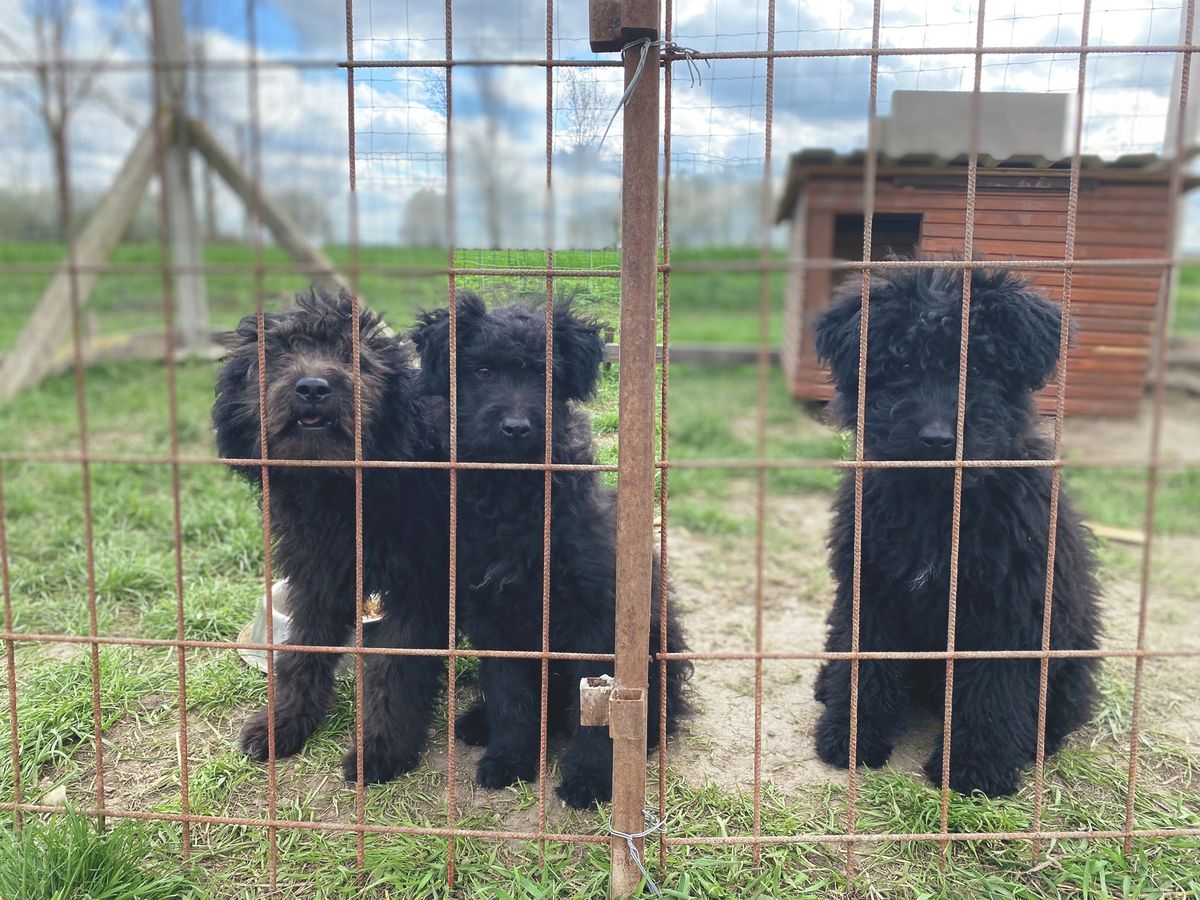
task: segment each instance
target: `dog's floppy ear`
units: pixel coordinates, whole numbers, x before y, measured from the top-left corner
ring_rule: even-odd
[[[1039,390],[1053,377],[1059,357],[1061,326],[1061,308],[1040,294],[1026,288],[1018,290],[998,290],[994,292],[982,292],[972,307],[978,314],[972,316],[973,338],[977,327],[983,334],[978,335],[989,344],[994,364],[1029,390]]]
[[[597,322],[577,316],[572,310],[570,301],[560,301],[555,307],[553,315],[554,387],[569,399],[586,400],[595,393],[600,377],[600,366],[604,359],[605,344],[601,335],[601,326]]]
[[[848,287],[837,296],[831,306],[820,315],[815,326],[815,344],[819,360],[830,365],[832,379],[838,390],[844,393],[853,391],[858,382],[861,311],[861,289],[856,285],[852,290]]]
[[[242,318],[235,330],[224,336],[223,341],[229,352],[223,361],[215,385],[215,392],[218,396],[229,393],[239,387],[247,377],[256,360],[255,347],[258,340],[257,319],[253,314]],[[269,328],[273,314],[267,313],[264,324],[264,330]]]
[[[420,313],[416,325],[410,333],[420,359],[423,377],[433,392],[445,395],[449,395],[449,313],[447,307]],[[473,328],[476,322],[487,314],[482,300],[472,292],[462,292],[457,295],[457,312],[456,329],[460,344],[465,333]]]
[[[257,395],[254,385],[249,381],[256,358],[253,349],[256,339],[254,317],[243,320],[236,333],[234,350],[223,362],[215,383],[215,400],[211,412],[211,420],[214,427],[218,452],[222,458],[247,458],[257,456],[256,441],[258,436]],[[256,477],[254,468],[235,467],[235,471],[252,480]]]
[[[256,343],[258,339],[257,320],[256,315],[249,315],[242,318],[235,330],[226,337],[225,344],[232,350]],[[266,329],[270,314],[267,314],[264,324],[264,330]]]

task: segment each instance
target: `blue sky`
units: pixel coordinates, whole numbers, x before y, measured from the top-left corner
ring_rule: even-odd
[[[347,182],[346,74],[335,63],[345,55],[345,8],[335,0],[259,0],[256,6],[256,54],[266,60],[301,59],[323,64],[307,69],[274,64],[261,70],[259,92],[263,179],[268,191],[303,191],[327,206],[338,233],[344,230]],[[502,241],[515,246],[544,243],[545,73],[544,68],[456,69],[453,128],[462,243],[485,242],[480,205],[502,206]],[[414,192],[444,188],[445,121],[438,69],[359,69],[355,97],[356,161],[365,240],[395,241]],[[672,108],[673,171],[751,190],[761,181],[765,140],[765,63],[760,60],[723,60],[701,68],[702,83],[691,86],[684,65],[677,64]],[[789,153],[808,146],[853,150],[866,140],[869,62],[861,58],[781,59],[775,67],[773,169],[778,179]],[[1110,158],[1125,152],[1159,151],[1166,128],[1175,62],[1168,55],[1090,55],[1084,110],[1084,150]],[[589,216],[615,205],[619,118],[597,164],[578,152],[582,118],[571,111],[571,77],[606,118],[620,93],[618,69],[598,68],[555,72],[556,210],[582,210]],[[73,178],[82,189],[100,190],[111,178],[149,111],[151,88],[146,71],[101,75],[106,100],[84,104],[72,129]],[[454,0],[454,54],[459,59],[542,57],[546,50],[545,8],[535,0]],[[444,55],[443,5],[431,0],[358,0],[354,10],[356,58],[438,59]],[[866,47],[872,38],[869,0],[777,0],[776,46],[781,49]],[[678,43],[704,51],[762,49],[766,44],[767,0],[675,0],[673,12]],[[881,43],[890,47],[969,47],[975,43],[975,4],[966,0],[884,0]],[[990,0],[983,42],[989,46],[1070,45],[1080,42],[1082,0]],[[148,23],[142,0],[74,0],[70,49],[73,55],[144,61]],[[1179,34],[1179,0],[1094,0],[1090,44],[1172,44]],[[8,91],[0,95],[0,149],[12,163],[0,178],[5,188],[48,185],[45,147],[36,118],[14,96],[32,86],[29,77],[8,74]],[[893,89],[969,90],[974,66],[970,55],[908,55],[881,58],[878,113],[887,115]],[[1078,75],[1076,55],[987,56],[983,72],[984,90],[1073,93]],[[211,60],[243,63],[249,54],[244,0],[184,0],[184,20]],[[235,153],[244,145],[251,115],[245,70],[224,66],[192,84],[205,93],[211,127]],[[554,55],[588,60],[586,0],[555,0]],[[0,36],[32,53],[21,0],[0,0]],[[239,218],[227,195],[220,206],[224,220]],[[124,23],[114,41],[108,39],[113,20]]]

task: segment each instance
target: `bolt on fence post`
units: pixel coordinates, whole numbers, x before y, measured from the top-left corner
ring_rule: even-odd
[[[641,703],[641,727],[613,730],[613,783],[612,830],[634,835],[644,829],[646,750],[646,707],[653,559],[654,475],[654,403],[656,360],[659,84],[659,48],[637,44],[624,53],[626,89],[637,80],[623,109],[623,140],[619,424],[621,443],[618,465],[615,672],[615,693]],[[611,841],[610,897],[628,896],[637,891],[642,877],[624,839],[615,837]],[[620,26],[636,31],[627,35],[629,41],[657,38],[660,15],[659,0],[624,0]]]

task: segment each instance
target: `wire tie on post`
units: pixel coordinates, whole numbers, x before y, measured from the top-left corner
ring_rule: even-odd
[[[665,833],[668,816],[660,821],[651,809],[647,808],[643,812],[647,827],[640,832],[630,833],[621,832],[613,828],[611,814],[608,821],[608,828],[610,835],[624,839],[631,859],[640,873],[645,885],[655,897],[662,897],[661,891],[646,869],[635,842],[657,832]]]
[[[620,51],[623,59],[626,52],[636,47],[640,47],[640,58],[635,72],[615,108],[597,147],[597,151],[602,147],[617,116],[629,99],[639,83],[643,73],[650,47],[662,48],[665,57],[669,62],[681,57],[687,62],[692,88],[703,83],[695,56],[698,51],[692,48],[684,48],[673,41],[661,40],[653,41],[649,38],[640,38],[624,45]],[[706,64],[711,67],[711,63],[705,59]]]

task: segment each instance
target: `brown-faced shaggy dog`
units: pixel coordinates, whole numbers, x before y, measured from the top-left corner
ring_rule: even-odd
[[[383,617],[370,642],[386,647],[445,648],[447,636],[448,585],[448,480],[444,470],[367,468],[363,472],[363,591],[382,595]],[[315,293],[298,296],[296,308],[265,315],[265,429],[268,458],[292,460],[351,460],[354,456],[352,305],[348,293],[332,296]],[[350,635],[355,615],[355,485],[352,467],[275,467],[269,467],[270,509],[275,565],[289,578],[290,645],[340,645]],[[443,406],[419,395],[409,354],[395,337],[386,334],[377,315],[359,308],[362,454],[367,460],[428,460],[442,457]],[[423,748],[444,665],[436,656],[370,655],[365,660],[363,772],[365,782],[384,781],[415,767]],[[260,458],[258,333],[254,316],[245,318],[236,331],[236,343],[220,371],[212,414],[220,454],[226,459]],[[276,756],[295,754],[321,722],[331,702],[337,654],[282,652],[277,655],[274,735]],[[246,720],[239,745],[254,760],[268,757],[268,717],[265,709]],[[232,469],[251,483],[262,497],[262,466],[233,463]],[[356,754],[352,746],[343,759],[346,779],[357,777]]]

